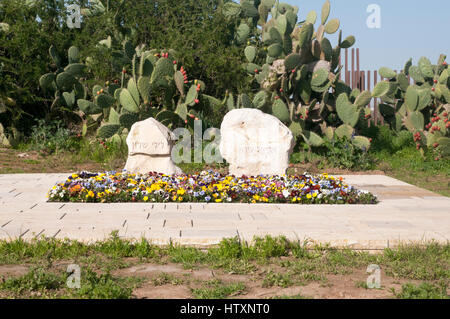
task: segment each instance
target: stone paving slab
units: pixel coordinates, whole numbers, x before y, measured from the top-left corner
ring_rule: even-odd
[[[107,239],[113,231],[117,231],[119,237],[138,240],[144,237],[155,244],[166,245],[170,242],[193,246],[206,247],[218,244],[222,239],[238,236],[241,241],[250,241],[256,236],[286,236],[289,240],[300,241],[308,245],[325,244],[340,248],[376,250],[397,246],[404,243],[422,243],[433,240],[445,244],[450,240],[450,199],[383,175],[354,175],[342,176],[346,182],[358,188],[368,190],[379,196],[380,203],[376,205],[316,205],[213,203],[120,203],[108,204],[86,203],[46,203],[46,193],[55,183],[64,180],[71,173],[63,174],[10,174],[0,175],[0,239],[11,240],[19,238],[27,240],[42,236],[62,239],[67,238],[87,242]]]

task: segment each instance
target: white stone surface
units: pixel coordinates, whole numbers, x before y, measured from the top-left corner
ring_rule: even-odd
[[[153,118],[150,118],[143,121],[137,122],[133,125],[127,139],[127,143],[129,152],[127,162],[125,168],[129,172],[142,174],[150,172],[157,172],[167,174],[181,174],[182,170],[174,164],[171,158],[171,151],[174,144],[175,136],[168,128]]]
[[[285,175],[289,164],[289,157],[292,152],[294,145],[294,138],[292,132],[278,119],[257,109],[250,109],[244,108],[230,111],[225,116],[221,125],[221,132],[220,151],[223,158],[225,158],[230,165],[229,172],[237,176],[245,175],[250,176],[254,176],[262,174],[267,175]]]
[[[411,243],[424,243],[432,240],[446,244],[450,239],[450,199],[382,175],[361,175],[345,176],[345,180],[355,187],[371,191],[380,196],[381,203],[374,205],[319,205],[216,203],[207,204],[195,203],[48,203],[45,193],[56,183],[66,179],[68,174],[32,174],[0,175],[0,240],[13,240],[19,238],[30,240],[36,237],[68,238],[85,242],[101,241],[107,239],[113,231],[118,231],[119,237],[139,240],[143,237],[155,244],[166,245],[170,242],[202,247],[216,245],[221,239],[238,236],[241,241],[251,241],[254,236],[282,235],[291,240],[303,242],[308,246],[329,244],[334,247],[343,248],[376,250]],[[41,185],[36,188],[29,185]]]

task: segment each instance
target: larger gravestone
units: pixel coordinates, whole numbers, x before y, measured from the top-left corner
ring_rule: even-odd
[[[271,115],[264,113],[257,109],[247,109],[235,109],[226,114],[221,125],[221,135],[220,150],[222,157],[226,159],[230,166],[229,173],[233,175],[240,176],[245,175],[249,176],[266,175],[285,175],[289,164],[289,157],[292,152],[294,145],[294,138],[292,132],[277,118]]]
[[[183,173],[181,169],[174,164],[171,158],[171,152],[175,138],[174,134],[165,126],[153,118],[150,118],[143,121],[137,122],[132,126],[127,138],[128,152],[128,157],[125,169],[129,172],[143,174],[151,172],[156,172],[169,175],[174,174],[179,174]]]

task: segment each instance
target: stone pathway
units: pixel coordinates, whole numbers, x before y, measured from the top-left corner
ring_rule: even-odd
[[[19,238],[30,240],[37,236],[74,239],[86,242],[106,239],[116,229],[120,237],[138,239],[144,237],[156,244],[164,245],[172,242],[195,246],[208,246],[217,244],[222,238],[238,236],[241,240],[251,240],[253,236],[284,235],[289,239],[323,244],[329,243],[331,246],[373,250],[396,246],[400,243],[418,243],[433,240],[443,243],[450,241],[450,198],[441,196],[383,175],[355,175],[343,176],[350,185],[373,192],[378,195],[381,202],[376,205],[327,205],[247,204],[157,203],[122,203],[116,204],[46,203],[46,193],[56,182],[64,180],[68,174],[24,174],[0,175],[0,238],[9,240]]]

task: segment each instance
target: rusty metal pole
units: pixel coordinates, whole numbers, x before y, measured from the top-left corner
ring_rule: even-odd
[[[355,51],[356,50],[352,49],[351,54],[351,61],[352,65],[351,66],[351,88],[354,89],[355,87]]]

